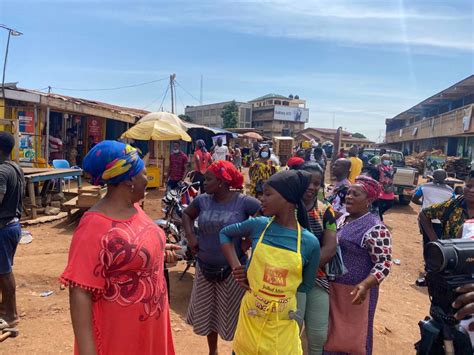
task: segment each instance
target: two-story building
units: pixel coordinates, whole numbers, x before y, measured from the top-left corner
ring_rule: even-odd
[[[443,150],[445,154],[452,156],[458,156],[472,159],[474,152],[474,126],[472,122],[474,101],[474,74],[465,79],[421,102],[407,110],[386,121],[386,135],[385,142],[387,146],[409,153],[439,149]]]

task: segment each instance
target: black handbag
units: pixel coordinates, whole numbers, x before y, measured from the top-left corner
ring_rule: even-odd
[[[228,278],[232,271],[231,267],[229,265],[224,267],[222,266],[218,266],[207,264],[198,259],[198,266],[201,272],[206,279],[211,282],[222,282]]]

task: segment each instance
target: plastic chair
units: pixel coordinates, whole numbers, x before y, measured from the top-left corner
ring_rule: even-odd
[[[52,164],[55,169],[71,169],[70,164],[67,160],[61,159],[56,159],[52,161]],[[63,179],[65,183],[67,180],[68,184],[68,192],[70,192],[70,184],[71,180],[76,179],[73,177],[64,177]]]

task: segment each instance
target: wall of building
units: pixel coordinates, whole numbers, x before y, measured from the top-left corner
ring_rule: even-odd
[[[185,114],[190,116],[194,123],[206,126],[212,127],[223,128],[223,120],[221,116],[224,106],[231,102],[224,102],[224,103],[196,106],[185,107]],[[237,103],[238,109],[238,128],[252,128],[252,118],[251,105],[244,103]]]
[[[469,105],[459,109],[458,109],[439,115],[411,124],[403,124],[403,121],[397,124],[401,127],[396,129],[387,130],[386,135],[386,143],[397,143],[407,141],[414,141],[427,139],[435,137],[441,137],[454,136],[464,134],[474,134],[474,125],[472,122],[474,110],[474,105]],[[471,122],[468,128],[465,129],[464,124],[466,115],[468,115]],[[395,122],[391,122],[388,126],[396,127]]]

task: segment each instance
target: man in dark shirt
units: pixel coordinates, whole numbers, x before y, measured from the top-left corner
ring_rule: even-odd
[[[21,236],[20,218],[22,211],[22,204],[24,185],[24,178],[20,167],[9,159],[15,143],[14,138],[9,132],[0,132],[0,289],[2,296],[2,303],[3,311],[0,321],[0,327],[11,326],[15,326],[18,322],[18,318],[16,306],[16,288],[14,276],[12,270],[13,260],[17,246]]]

